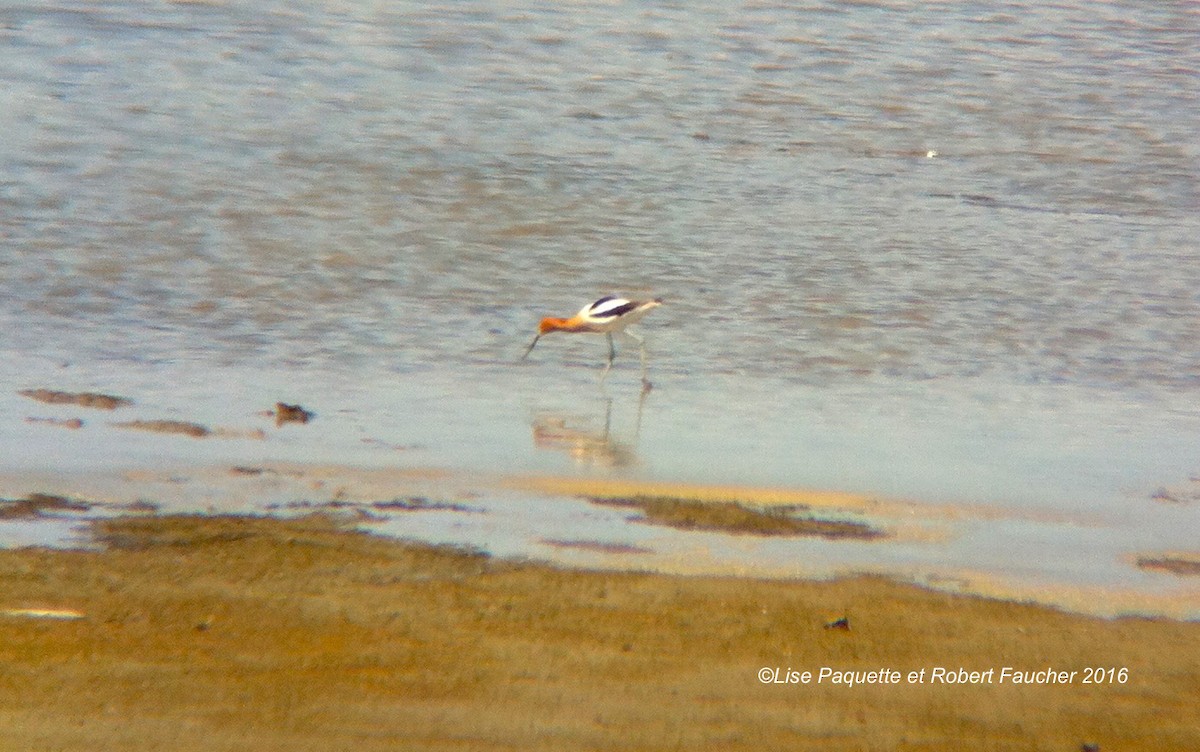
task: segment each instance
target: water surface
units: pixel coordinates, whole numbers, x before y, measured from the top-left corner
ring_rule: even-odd
[[[880,3],[613,4],[105,3],[15,4],[0,10],[0,370],[9,393],[0,398],[1,465],[15,470],[278,459],[588,474],[841,489],[898,498],[1007,508],[1018,514],[1084,514],[1117,532],[1092,548],[1068,525],[1044,538],[1001,523],[981,530],[1013,551],[1012,565],[1057,549],[1108,568],[1135,550],[1189,547],[1200,527],[1196,505],[1156,503],[1151,495],[1200,473],[1200,180],[1200,15],[1191,3],[930,4]],[[320,433],[275,432],[264,442],[133,439],[97,418],[77,433],[22,421],[59,412],[25,402],[11,392],[36,387],[104,390],[136,398],[143,415],[242,425],[280,398],[317,410]],[[655,389],[641,401],[631,345],[602,389],[597,383],[605,346],[599,338],[547,338],[525,364],[516,362],[540,315],[565,315],[608,292],[666,298],[646,323]],[[537,443],[539,424],[598,436],[589,452]],[[418,448],[397,454],[363,438]]]

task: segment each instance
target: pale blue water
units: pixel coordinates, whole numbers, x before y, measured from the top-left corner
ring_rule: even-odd
[[[118,2],[10,4],[0,10],[0,329],[0,466],[17,469],[278,458],[365,464],[411,463],[506,472],[546,471],[831,488],[922,500],[1098,514],[1128,536],[1102,550],[1108,562],[1125,549],[1187,547],[1200,529],[1200,511],[1151,502],[1150,495],[1200,472],[1200,11],[1192,3],[926,4],[888,3],[543,5]],[[94,421],[78,433],[23,422],[23,417],[77,413],[21,400],[17,388],[104,390],[137,398],[140,415],[244,425],[277,400],[300,401],[320,413],[312,432],[276,432],[268,442],[144,441]],[[540,315],[566,315],[607,292],[666,297],[646,322],[655,388],[639,406],[634,350],[624,350],[604,392],[597,385],[604,340],[547,338],[525,364],[516,362]],[[531,429],[548,415],[617,447],[579,460],[533,443]],[[401,455],[379,451],[363,437],[421,447]]]

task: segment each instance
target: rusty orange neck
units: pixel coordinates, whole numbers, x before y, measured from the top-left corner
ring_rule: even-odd
[[[573,318],[568,319],[562,318],[549,317],[542,319],[538,330],[542,335],[557,331],[572,332],[577,332],[588,331],[587,325],[580,322]]]

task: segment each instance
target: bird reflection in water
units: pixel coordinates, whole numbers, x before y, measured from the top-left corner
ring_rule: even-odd
[[[566,415],[559,413],[543,413],[535,416],[532,426],[534,444],[537,449],[562,452],[572,458],[576,464],[603,467],[629,467],[638,463],[636,447],[639,434],[644,404],[647,392],[643,391],[638,401],[635,426],[631,437],[620,437],[612,431],[613,397],[606,398],[602,431],[594,427],[600,421],[577,415]]]

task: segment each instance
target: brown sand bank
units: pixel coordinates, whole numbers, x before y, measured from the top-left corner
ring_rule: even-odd
[[[1102,620],[1035,606],[933,592],[876,578],[813,582],[572,571],[393,541],[345,530],[326,516],[287,521],[232,517],[141,517],[94,523],[107,551],[0,550],[0,723],[6,749],[40,750],[577,749],[1080,750],[1085,743],[1106,750],[1200,749],[1200,729],[1193,711],[1200,701],[1200,624],[1146,619]],[[817,673],[824,666],[838,671],[892,669],[906,677],[898,684],[761,683],[760,669]],[[1002,669],[1077,671],[1071,683],[1017,685],[997,682]],[[996,672],[993,684],[931,684],[936,667]],[[1082,684],[1088,667],[1127,669],[1126,683]],[[923,669],[926,683],[907,684],[907,673]],[[39,619],[38,610],[75,617]]]

